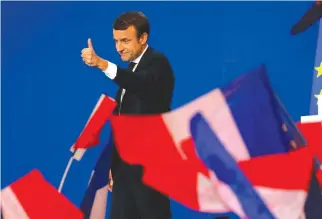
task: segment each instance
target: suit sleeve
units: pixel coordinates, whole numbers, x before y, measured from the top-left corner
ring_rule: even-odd
[[[147,92],[152,92],[159,87],[164,83],[165,83],[168,77],[171,73],[171,68],[166,58],[156,58],[151,60],[149,65],[144,69],[137,71],[133,72],[129,70],[117,67],[117,72],[116,76],[114,80],[119,86],[128,90],[132,90],[134,92],[146,93]]]

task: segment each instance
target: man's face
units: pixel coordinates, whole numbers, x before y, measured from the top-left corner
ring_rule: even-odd
[[[116,45],[116,49],[117,51],[120,55],[122,60],[125,61],[131,61],[138,57],[142,52],[144,48],[145,43],[146,45],[147,35],[143,34],[138,40],[136,30],[132,25],[128,29],[124,30],[117,30],[113,29],[113,35]]]

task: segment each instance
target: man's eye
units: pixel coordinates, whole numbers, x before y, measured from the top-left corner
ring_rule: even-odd
[[[127,44],[131,41],[128,40],[124,40],[124,43]]]

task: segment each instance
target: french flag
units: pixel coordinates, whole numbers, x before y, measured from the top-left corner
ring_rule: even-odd
[[[211,172],[211,181],[226,204],[236,213],[242,218],[254,219],[295,218],[301,218],[304,214],[304,206],[309,186],[313,164],[313,156],[308,147],[306,147],[287,153],[260,156],[243,162],[237,163],[216,135],[211,129],[207,122],[201,114],[196,114],[191,121],[190,129],[195,143],[198,156],[205,164]]]
[[[99,137],[102,130],[104,126],[110,117],[116,105],[116,101],[112,98],[111,98],[104,94],[102,94],[96,104],[83,130],[77,139],[74,145],[72,145],[71,150],[74,154],[74,158],[77,160],[80,160],[87,149],[95,146],[99,144]]]
[[[201,113],[208,122],[211,128],[225,148],[238,164],[251,162],[255,158],[270,155],[287,155],[289,151],[303,143],[298,141],[301,137],[294,124],[290,119],[273,91],[268,80],[265,65],[260,67],[238,78],[224,87],[216,89],[175,110],[164,114],[143,116],[137,115],[128,115],[112,116],[111,121],[116,145],[119,153],[123,160],[134,165],[142,165],[144,169],[143,181],[148,185],[162,192],[187,207],[200,211],[222,213],[231,211],[232,207],[228,205],[212,182],[212,172],[197,155],[195,144],[191,135],[190,126],[191,120],[196,113]],[[279,210],[274,209],[272,213],[283,219],[295,218],[301,212],[307,193],[307,188],[303,181],[299,180],[296,172],[286,168],[281,167],[265,169],[265,172],[255,171],[251,168],[242,169],[248,177],[252,177],[252,185],[262,188],[260,193],[266,203],[281,203]],[[266,166],[276,166],[269,162]],[[290,167],[286,162],[284,167]]]
[[[5,188],[1,192],[1,211],[3,219],[61,219],[65,218],[72,219],[83,219],[84,217],[82,212],[64,196],[58,192],[56,188],[49,184],[38,170],[32,170],[32,171]]]

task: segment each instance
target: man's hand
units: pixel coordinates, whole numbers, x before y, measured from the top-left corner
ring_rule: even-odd
[[[84,62],[89,66],[93,66],[97,67],[103,71],[107,69],[108,65],[108,61],[105,60],[101,58],[96,54],[94,49],[90,37],[88,40],[88,47],[83,49],[81,52],[81,56]]]
[[[111,170],[109,172],[109,179],[108,190],[112,192],[113,184],[113,182]]]
[[[98,67],[100,59],[96,54],[92,44],[91,39],[88,39],[88,48],[84,48],[81,52],[81,56],[84,62],[89,66],[94,66]]]

